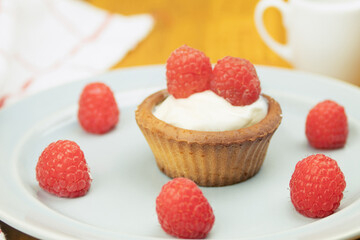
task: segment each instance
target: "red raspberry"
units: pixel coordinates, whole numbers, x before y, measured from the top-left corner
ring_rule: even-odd
[[[96,82],[88,84],[83,90],[80,97],[79,104],[78,116],[79,122],[83,129],[91,133],[100,134],[106,133],[112,129],[117,123],[119,119],[119,109],[115,99],[113,93],[109,87],[103,83]]]
[[[343,192],[346,186],[345,178],[341,170],[338,166],[336,161],[322,154],[315,154],[317,155],[312,155],[300,161],[296,165],[295,170],[290,181],[290,192],[291,200],[297,211],[303,215],[308,217],[317,218],[325,217],[331,214],[339,207],[341,199],[343,198]]]
[[[306,121],[306,135],[309,142],[311,146],[315,148],[324,149],[331,149],[340,148],[344,146],[346,142],[348,134],[348,128],[347,117],[344,108],[335,102],[330,100],[326,100],[319,103],[313,108],[309,111]]]
[[[204,91],[209,89],[210,80],[212,72],[212,67],[209,58],[202,52],[196,49],[184,45],[172,52],[167,62],[166,68],[167,86],[168,92],[176,98],[186,98],[195,93]]]
[[[89,171],[83,152],[75,142],[67,140],[61,140],[52,143],[46,147],[40,156],[36,168],[36,179],[38,180],[40,187],[47,191],[60,197],[66,197],[71,198],[83,196],[88,192],[92,180],[90,176]]]
[[[215,219],[212,208],[204,196],[202,192],[193,181],[185,178],[175,178],[164,185],[159,195],[156,200],[156,210],[160,224],[164,231],[169,234],[179,238],[205,238],[212,227]]]
[[[237,58],[228,56],[218,61],[214,68],[213,73],[213,77],[210,83],[211,90],[217,94],[222,97],[235,106],[241,106],[248,105],[256,101],[259,97],[261,91],[260,82],[254,66],[254,65],[245,59]]]

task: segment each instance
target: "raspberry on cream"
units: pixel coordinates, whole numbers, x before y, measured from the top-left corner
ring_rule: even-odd
[[[255,68],[253,64],[247,60],[242,58],[227,56],[216,63],[213,70],[213,76],[210,82],[210,89],[220,96],[221,96],[235,106],[243,106],[248,105],[252,103],[257,100],[261,92],[261,88],[259,79]]]
[[[154,116],[163,121],[174,126],[190,130],[207,131],[227,131],[234,130],[251,126],[259,122],[267,115],[268,109],[268,104],[266,99],[260,95],[260,97],[252,104],[244,106],[233,106],[227,101],[210,90],[193,94],[187,98],[183,99],[176,99],[172,96],[167,97],[163,102],[156,106],[153,112]]]
[[[173,51],[167,61],[166,68],[167,89],[170,94],[176,98],[188,98],[191,94],[209,89],[210,85],[210,81],[212,73],[212,66],[208,57],[202,52],[196,49],[184,45]]]

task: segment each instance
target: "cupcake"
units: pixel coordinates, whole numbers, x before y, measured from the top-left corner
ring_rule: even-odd
[[[213,70],[208,58],[200,51],[183,45],[172,53],[167,62],[167,88],[149,96],[139,105],[136,111],[136,120],[154,155],[157,165],[161,171],[171,178],[180,177],[189,178],[201,186],[222,186],[234,184],[248,179],[256,174],[262,166],[272,136],[280,124],[282,118],[280,105],[271,97],[261,93],[260,83],[254,67],[249,61],[240,58],[226,57],[218,61]]]

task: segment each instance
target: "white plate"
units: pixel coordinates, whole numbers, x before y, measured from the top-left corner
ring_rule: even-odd
[[[39,238],[50,239],[145,239],[171,238],[159,227],[155,210],[155,200],[161,188],[169,179],[158,170],[150,150],[135,122],[134,113],[137,105],[149,94],[161,88],[165,88],[165,71],[163,66],[152,66],[115,71],[99,77],[62,86],[33,96],[0,111],[0,219],[22,231]],[[262,84],[262,90],[279,101],[283,110],[283,121],[272,139],[263,167],[257,175],[248,181],[228,187],[210,188],[201,188],[214,210],[216,220],[208,238],[213,239],[265,239],[344,238],[360,234],[360,163],[359,158],[360,134],[360,92],[358,88],[329,78],[288,70],[265,67],[257,67]],[[322,152],[337,160],[346,177],[347,185],[340,207],[336,213],[326,218],[317,220],[304,217],[295,211],[290,201],[288,184],[296,162],[309,155],[320,152],[308,146],[304,133],[305,118],[310,108],[318,102],[325,99],[332,99],[345,106],[348,115],[350,132],[347,144],[343,149]],[[85,197],[74,199],[57,198],[40,189],[35,178],[35,167],[39,155],[48,144],[59,139],[68,139],[76,141],[84,151],[94,179],[90,190]],[[84,84],[99,79],[111,86],[115,93],[121,110],[120,122],[114,131],[101,136],[86,134],[78,124],[76,116],[78,98]]]

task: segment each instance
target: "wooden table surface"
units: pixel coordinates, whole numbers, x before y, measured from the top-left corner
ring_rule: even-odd
[[[256,31],[253,16],[255,6],[258,0],[230,0],[226,1],[212,0],[174,0],[170,1],[162,0],[145,1],[137,0],[130,1],[116,0],[88,0],[93,4],[102,8],[127,15],[142,13],[150,13],[155,19],[155,25],[153,30],[145,40],[141,42],[135,50],[131,52],[120,62],[114,68],[140,65],[157,64],[161,64],[165,63],[171,52],[180,46],[185,44],[203,51],[210,58],[212,63],[228,55],[245,58],[256,64],[290,67],[287,63],[268,48],[263,42]],[[268,10],[265,14],[265,21],[269,31],[280,43],[285,43],[285,32],[281,24],[280,14],[276,11],[272,10]]]
[[[253,19],[253,13],[257,0],[229,0],[225,1],[213,0],[174,0],[170,1],[164,0],[155,0],[151,1],[137,0],[128,1],[126,0],[88,0],[88,2],[102,8],[118,13],[129,15],[141,13],[148,13],[152,14],[155,20],[155,25],[151,33],[132,51],[121,61],[112,68],[118,68],[132,66],[155,64],[163,64],[167,59],[171,51],[184,44],[204,51],[214,64],[219,59],[227,55],[246,58],[255,64],[270,65],[284,67],[291,67],[287,63],[270,50],[262,41],[256,31]],[[269,31],[278,41],[285,42],[285,37],[284,30],[280,24],[280,17],[278,12],[269,10],[265,14],[264,18]],[[36,239],[11,227],[0,221],[0,225],[8,240],[31,240]]]

